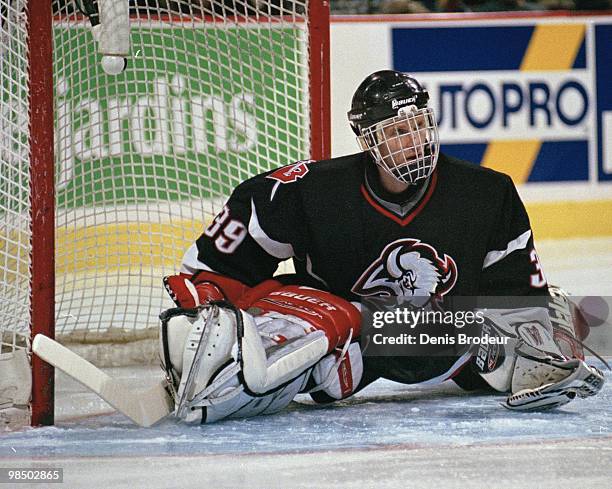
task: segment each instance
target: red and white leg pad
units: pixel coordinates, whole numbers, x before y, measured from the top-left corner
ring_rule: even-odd
[[[357,341],[346,345],[342,350],[331,353],[327,355],[317,363],[313,369],[311,381],[316,386],[308,391],[312,393],[320,391],[326,394],[331,398],[337,400],[343,399],[350,396],[358,385],[361,380],[363,373],[363,364],[360,345]]]
[[[215,306],[202,309],[197,313],[179,314],[162,322],[162,356],[166,370],[176,389],[177,416],[189,422],[208,422],[231,416],[245,417],[277,411],[289,403],[298,392],[304,388],[314,366],[328,355],[325,365],[315,369],[324,389],[341,392],[354,381],[353,373],[348,381],[351,351],[357,356],[354,345],[341,349],[360,328],[360,314],[353,305],[330,294],[313,289],[280,286],[271,294],[267,283],[267,294],[262,297],[256,295],[248,311]],[[342,372],[344,385],[333,380],[337,372]],[[339,358],[335,354],[337,347],[343,352]],[[363,370],[359,365],[356,372]]]

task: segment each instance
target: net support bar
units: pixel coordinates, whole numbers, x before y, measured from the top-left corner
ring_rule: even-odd
[[[54,286],[54,234],[55,230],[54,197],[53,92],[52,38],[51,33],[52,20],[51,3],[47,0],[28,0],[29,21],[28,28],[29,47],[28,51],[30,126],[30,185],[32,238],[31,243],[31,335],[42,333],[54,339],[54,319],[55,309]],[[49,425],[54,424],[54,369],[33,354],[32,359],[32,386],[31,422],[32,426]],[[37,38],[36,44],[30,41]]]
[[[310,107],[311,135],[310,136],[311,158],[316,160],[329,158],[331,154],[330,69],[330,9],[329,2],[325,0],[315,0],[308,3],[308,17],[311,23],[309,42],[309,48],[312,61],[309,81],[311,98]]]

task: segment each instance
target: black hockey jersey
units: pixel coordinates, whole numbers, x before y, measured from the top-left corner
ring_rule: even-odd
[[[393,203],[376,182],[376,169],[367,152],[324,161],[302,161],[253,177],[237,187],[222,210],[184,257],[183,270],[193,272],[199,269],[211,270],[253,286],[272,276],[281,260],[293,258],[299,283],[318,287],[350,300],[371,296],[432,296],[525,295],[546,293],[547,286],[533,244],[532,232],[526,211],[510,178],[506,175],[440,154],[437,168],[425,185],[413,192],[407,202]]]

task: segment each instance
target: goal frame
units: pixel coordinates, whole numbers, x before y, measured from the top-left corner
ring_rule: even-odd
[[[30,305],[30,332],[31,338],[40,333],[55,338],[55,179],[54,122],[52,4],[51,0],[27,0],[29,118],[30,138],[30,214],[31,220]],[[308,7],[309,36],[308,40],[309,66],[310,158],[316,160],[329,158],[331,153],[330,76],[330,9],[328,0],[309,0]],[[31,361],[32,375],[31,426],[54,425],[54,368],[33,354]]]
[[[52,25],[52,2],[48,0],[28,0],[27,7],[29,101],[30,193],[31,240],[30,283],[30,333],[32,338],[39,333],[55,338],[55,196],[53,70]],[[31,359],[32,375],[31,426],[54,425],[54,368],[33,354]]]

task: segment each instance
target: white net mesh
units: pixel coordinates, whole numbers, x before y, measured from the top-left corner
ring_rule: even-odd
[[[29,380],[17,375],[15,366],[19,364],[18,354],[23,352],[27,346],[29,335],[29,274],[30,258],[29,171],[27,161],[29,146],[27,91],[27,29],[23,3],[13,0],[0,3],[0,75],[1,79],[0,114],[0,429],[22,420],[26,411],[18,408],[27,404],[28,392],[24,392],[19,383],[27,385]]]
[[[162,289],[161,276],[177,272],[182,254],[220,208],[220,204],[240,181],[265,170],[309,157],[308,38],[307,1],[269,0],[130,1],[130,47],[126,71],[115,76],[104,73],[88,16],[81,13],[72,0],[53,1],[53,34],[55,109],[56,210],[56,336],[65,343],[89,344],[93,361],[101,365],[117,362],[108,358],[117,348],[98,349],[98,344],[111,342],[141,344],[156,337],[159,311],[171,306]],[[2,19],[1,59],[2,97],[0,180],[0,330],[5,351],[25,346],[29,330],[29,290],[28,143],[26,35],[24,5],[17,0],[0,0]],[[143,350],[138,346],[138,359],[122,352],[112,356],[124,363],[141,362]],[[144,355],[156,362],[156,347],[151,341]]]
[[[23,2],[13,0],[3,1],[0,6],[0,60],[1,64],[0,131],[0,336],[2,352],[10,352],[19,347],[24,347],[29,333],[29,268],[30,259],[29,176],[28,158],[29,150],[28,112],[27,101],[27,36],[26,19]]]

